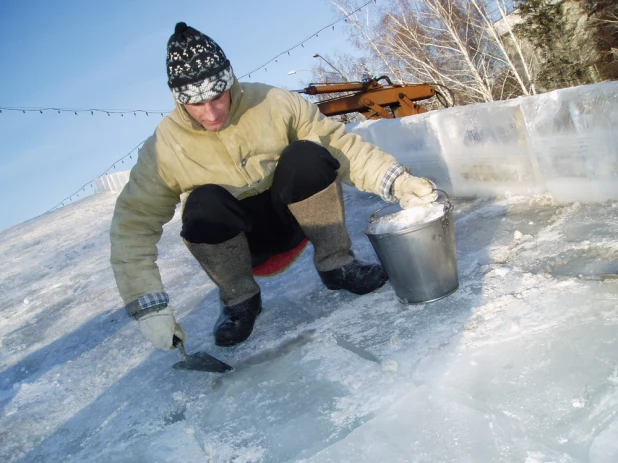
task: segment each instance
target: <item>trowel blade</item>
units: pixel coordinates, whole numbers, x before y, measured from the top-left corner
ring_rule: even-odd
[[[185,356],[183,360],[173,365],[173,369],[180,369],[201,371],[222,373],[233,370],[231,366],[204,352],[197,352],[197,353]]]

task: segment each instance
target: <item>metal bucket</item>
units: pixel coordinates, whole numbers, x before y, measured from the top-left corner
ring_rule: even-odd
[[[370,223],[365,232],[374,248],[390,280],[392,286],[400,302],[406,304],[426,303],[441,299],[455,292],[459,286],[457,268],[453,210],[453,206],[445,192],[444,215],[434,220],[395,232],[379,234],[371,233],[371,224],[379,218],[378,213],[397,204],[391,204],[377,210],[370,218]]]

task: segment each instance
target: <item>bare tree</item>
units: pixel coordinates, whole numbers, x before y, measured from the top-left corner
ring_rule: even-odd
[[[369,49],[373,63],[379,63],[376,67],[384,69],[398,82],[420,81],[447,86],[459,95],[459,103],[485,102],[535,93],[530,64],[524,57],[519,40],[515,36],[508,21],[502,25],[502,30],[498,29],[484,1],[476,0],[397,0],[394,5],[379,14],[380,20],[370,28],[353,16],[348,19],[354,31],[354,39],[359,48]],[[348,0],[329,0],[340,10],[347,14],[352,8]],[[503,0],[495,0],[502,16],[506,18],[506,9]],[[514,53],[518,60],[511,58]]]
[[[499,14],[500,20],[495,22],[493,16],[490,16],[487,11],[488,3],[481,4],[476,0],[470,0],[471,3],[477,10],[484,23],[487,30],[501,52],[501,56],[497,59],[504,63],[508,75],[509,71],[516,81],[523,95],[537,94],[534,83],[534,72],[532,68],[532,60],[529,53],[524,52],[524,45],[514,32],[504,0],[495,0],[496,9]]]
[[[352,25],[355,32],[351,34],[351,39],[354,45],[358,48],[364,50],[369,46],[370,54],[373,58],[374,69],[383,69],[385,73],[389,74],[395,81],[401,81],[399,70],[391,64],[381,52],[377,40],[369,27],[363,26],[362,21],[358,14],[350,14],[355,9],[351,7],[350,0],[329,0],[332,5],[338,10],[347,16],[346,22]]]

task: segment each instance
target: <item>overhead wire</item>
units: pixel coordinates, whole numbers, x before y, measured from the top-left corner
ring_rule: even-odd
[[[110,116],[113,114],[118,114],[122,117],[128,114],[132,114],[136,117],[139,112],[148,116],[151,114],[160,114],[162,118],[163,116],[172,110],[148,109],[115,109],[93,108],[66,108],[44,107],[16,107],[0,106],[0,115],[4,111],[10,111],[26,113],[29,112],[38,112],[42,114],[45,112],[69,113],[73,113],[77,116],[81,113],[90,113],[92,116],[95,113],[104,113]],[[351,12],[345,15],[339,19],[323,27],[292,47],[285,50],[278,54],[273,58],[249,72],[242,75],[239,78],[249,77],[256,72],[262,69],[267,70],[266,66],[273,62],[277,62],[280,57],[286,55],[290,55],[290,52],[299,47],[304,48],[304,44],[313,38],[318,36],[321,32],[329,28],[334,30],[334,26],[342,21],[346,21],[351,16],[364,8],[371,3],[377,3],[377,0],[369,0]]]
[[[287,53],[289,55],[291,51],[299,47],[299,46],[304,48],[304,44],[314,37],[317,37],[319,33],[327,29],[333,27],[333,31],[335,25],[342,21],[347,21],[347,17],[348,18],[365,7],[371,3],[376,3],[376,0],[370,0],[365,3],[348,14],[347,14],[338,20],[332,23],[325,26],[310,36],[306,39],[300,42],[292,47],[285,50],[274,57],[265,63],[251,71],[239,77],[241,78],[246,77],[251,78],[251,74],[253,74],[258,71],[262,69],[266,69],[267,65],[273,62],[276,62],[278,58],[286,54]]]
[[[99,179],[105,176],[113,169],[114,169],[119,162],[124,163],[124,159],[128,157],[132,160],[132,154],[141,147],[146,140],[144,140],[137,144],[134,148],[121,158],[115,162],[99,176],[83,185],[76,192],[62,200],[57,205],[46,211],[46,213],[54,210],[65,205],[64,203],[68,201],[72,202],[72,198],[75,196],[79,197],[79,192],[86,192],[86,187],[90,186],[92,189],[94,183]]]
[[[86,109],[74,108],[37,107],[12,107],[0,106],[0,113],[6,111],[10,111],[26,113],[31,112],[38,112],[42,114],[45,112],[69,113],[73,113],[77,116],[81,113],[90,113],[92,116],[95,113],[106,113],[108,117],[114,114],[118,114],[122,117],[127,114],[132,114],[137,117],[137,113],[142,113],[148,116],[151,114],[160,114],[162,118],[163,116],[171,111],[170,110],[152,109],[108,109],[90,108]]]
[[[96,113],[105,113],[109,116],[112,114],[119,114],[122,116],[133,113],[137,117],[137,113],[154,114],[160,114],[162,118],[165,112],[169,114],[170,110],[157,110],[135,109],[130,110],[93,108],[89,109],[63,108],[41,107],[6,107],[0,106],[0,114],[4,111],[38,112],[42,113],[46,111],[69,112],[73,112],[76,116],[80,113],[85,112]],[[266,66],[286,54],[290,55],[290,52],[299,46],[304,48],[304,44],[313,38],[318,36],[319,33],[329,28],[334,30],[334,26],[342,21],[347,21],[348,18],[362,9],[371,3],[377,3],[377,0],[370,0],[365,3],[336,21],[325,26],[309,36],[308,38],[280,53],[262,65],[247,73],[238,78],[251,77],[251,74],[262,69],[267,70]],[[123,163],[127,157],[132,158],[132,153],[139,149],[146,140],[143,140],[124,156],[113,163],[105,172],[94,179],[86,183],[74,193],[61,201],[55,206],[46,212],[49,212],[65,205],[66,201],[72,201],[75,196],[79,197],[79,192],[85,192],[86,187],[90,186],[92,188],[95,182],[109,173],[110,170],[114,169],[118,163]]]

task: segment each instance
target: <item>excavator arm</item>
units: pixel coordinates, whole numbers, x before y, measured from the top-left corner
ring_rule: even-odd
[[[387,76],[369,79],[361,82],[346,82],[311,84],[304,89],[296,92],[312,95],[330,94],[335,96],[316,103],[321,112],[327,116],[341,115],[355,112],[359,112],[369,119],[390,118],[402,117],[426,112],[426,109],[414,102],[441,96],[435,87],[429,84],[393,84]],[[345,93],[345,95],[337,95],[337,93]],[[386,84],[380,84],[384,80]]]

